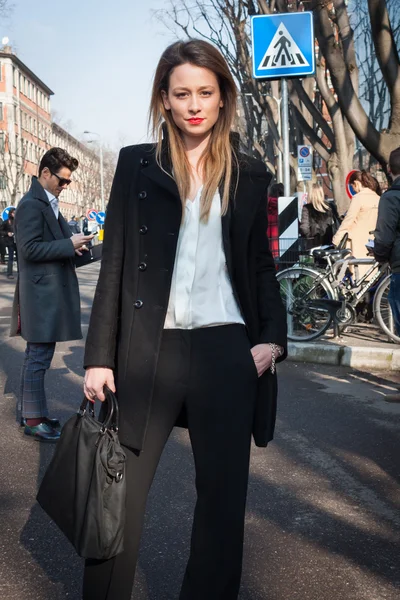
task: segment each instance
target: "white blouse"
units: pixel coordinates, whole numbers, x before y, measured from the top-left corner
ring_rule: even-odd
[[[207,222],[200,221],[200,201],[202,190],[201,187],[193,201],[186,200],[185,217],[180,229],[168,307],[164,329],[190,329],[236,323],[244,324],[238,305],[234,297],[231,283],[228,274],[222,240],[221,202],[218,190],[214,197],[209,217]]]

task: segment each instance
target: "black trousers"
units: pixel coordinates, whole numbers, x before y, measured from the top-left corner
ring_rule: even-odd
[[[197,498],[193,525],[190,555],[180,595],[180,600],[237,600],[241,575],[245,509],[248,481],[252,424],[257,387],[257,372],[250,350],[250,344],[244,327],[237,324],[191,330],[164,330],[156,377],[150,420],[143,453],[138,454],[127,449],[127,515],[124,552],[116,557],[107,561],[87,560],[85,566],[83,600],[130,600],[147,497],[162,451],[184,404],[187,412],[189,433],[195,462]]]

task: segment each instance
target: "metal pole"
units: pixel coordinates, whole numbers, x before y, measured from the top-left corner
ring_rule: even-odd
[[[282,130],[283,152],[283,180],[285,196],[290,196],[290,166],[289,143],[289,117],[288,94],[287,80],[284,77],[281,81],[282,109]]]
[[[100,141],[100,172],[101,192],[101,200],[102,212],[105,212],[104,191],[104,180],[103,159],[103,149]]]
[[[283,155],[280,149],[278,149],[278,182],[281,183],[283,182]],[[278,109],[278,131],[280,139],[282,138],[282,134],[281,103],[281,99],[275,99],[277,103]]]

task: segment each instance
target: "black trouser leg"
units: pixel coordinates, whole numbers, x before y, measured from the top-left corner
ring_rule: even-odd
[[[180,600],[236,600],[239,591],[241,575],[245,510],[248,481],[251,435],[257,384],[257,374],[244,326],[225,326],[193,331],[190,385],[187,401],[188,422],[196,469],[196,485],[198,497],[194,518],[190,556],[181,591]]]
[[[189,355],[184,340],[178,333],[168,332],[164,337],[160,354],[153,397],[152,410],[146,437],[144,452],[138,455],[126,448],[127,456],[126,476],[127,490],[127,504],[124,547],[124,552],[108,561],[86,560],[83,589],[83,600],[130,600],[133,586],[136,565],[147,496],[163,449],[181,409],[186,391],[184,374],[187,369],[184,358]]]
[[[150,420],[143,453],[138,456],[127,449],[127,518],[125,530],[125,551],[109,561],[86,561],[83,600],[130,600],[147,495],[164,446],[184,402],[188,413],[189,429],[195,460],[198,499],[195,512],[190,557],[181,592],[181,600],[236,600],[240,584],[242,557],[244,519],[248,477],[251,433],[257,382],[257,375],[244,327],[236,325],[188,331],[166,331],[164,335],[157,372]]]

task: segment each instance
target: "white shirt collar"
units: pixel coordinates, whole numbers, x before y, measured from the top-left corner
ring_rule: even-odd
[[[44,191],[45,191],[51,206],[57,220],[59,217],[59,199],[45,189]]]
[[[56,198],[56,197],[47,190],[46,189],[44,190],[47,196],[49,201],[51,202],[57,199]]]

